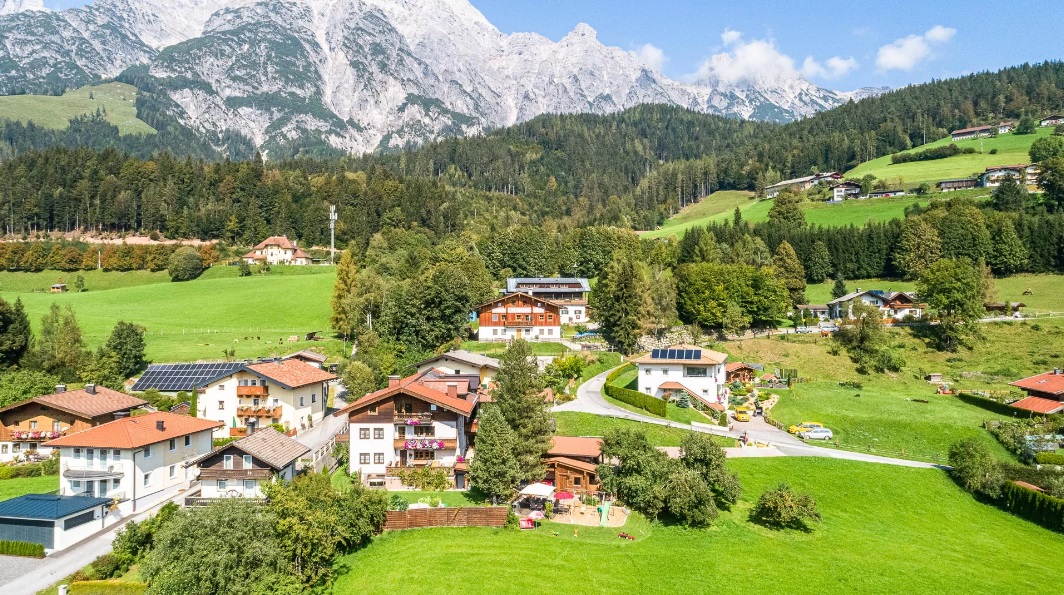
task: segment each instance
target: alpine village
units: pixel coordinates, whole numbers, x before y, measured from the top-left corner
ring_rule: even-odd
[[[0,590],[11,595],[525,594],[530,593],[1059,593],[1064,591],[1064,64],[1058,32],[1022,18],[988,26],[978,2],[962,12],[908,1],[878,6],[698,2],[553,4],[459,0],[0,0]],[[1031,14],[1057,14],[1059,5],[1035,2]]]

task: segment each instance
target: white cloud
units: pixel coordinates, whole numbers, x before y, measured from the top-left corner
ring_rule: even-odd
[[[911,35],[896,40],[892,43],[881,47],[877,55],[876,65],[881,70],[912,70],[916,65],[932,56],[934,45],[939,45],[947,42],[958,32],[953,28],[936,25],[922,35]]]
[[[741,32],[735,31],[727,27],[721,35],[721,39],[725,46],[730,46],[740,41],[742,35]]]
[[[644,65],[656,71],[661,72],[663,66],[668,60],[663,51],[659,48],[651,44],[647,43],[640,47],[634,52],[638,60]]]
[[[802,65],[801,72],[805,77],[810,78],[838,79],[857,69],[858,65],[857,61],[852,57],[844,58],[836,56],[827,59],[824,64],[820,63],[811,56],[807,56]]]

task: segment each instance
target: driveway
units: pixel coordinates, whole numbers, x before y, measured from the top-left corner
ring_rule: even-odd
[[[709,424],[694,423],[689,425],[652,416],[633,412],[608,402],[602,395],[602,388],[611,370],[590,379],[581,385],[574,400],[554,406],[553,411],[587,413],[710,434],[738,438],[745,432],[753,441],[769,443],[786,456],[814,456],[922,468],[943,468],[941,465],[814,446],[806,443],[785,431],[770,425],[761,418],[755,417],[749,422],[735,422],[731,429]]]

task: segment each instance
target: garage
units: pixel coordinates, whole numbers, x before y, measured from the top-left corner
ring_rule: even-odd
[[[30,494],[0,502],[0,540],[40,543],[49,551],[63,549],[91,535],[102,528],[111,499],[80,496],[60,496],[45,494]]]

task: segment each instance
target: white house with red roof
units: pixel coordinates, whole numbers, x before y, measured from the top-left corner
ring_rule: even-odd
[[[245,364],[209,382],[197,389],[197,416],[222,422],[224,427],[218,428],[216,437],[245,436],[252,430],[280,423],[290,435],[312,427],[323,419],[329,390],[329,384],[337,379],[334,374],[296,358],[290,358]]]
[[[1020,388],[1026,392],[1028,396],[1022,400],[1012,403],[1011,406],[1041,414],[1064,413],[1064,371],[1056,367],[1054,370],[1012,382],[1010,385]]]
[[[191,462],[212,451],[212,432],[223,424],[217,421],[164,412],[156,412],[143,415],[122,418],[47,442],[44,446],[60,449],[60,496],[85,496],[111,498],[120,501],[120,510],[132,512],[174,494],[193,477],[188,468]]]
[[[465,488],[466,460],[468,434],[475,431],[470,424],[479,401],[479,374],[455,375],[433,369],[404,378],[390,377],[388,387],[368,394],[335,413],[336,416],[347,416],[350,424],[350,473],[369,486],[402,489],[401,474],[417,467],[430,467],[444,470],[452,477],[456,487]]]
[[[248,264],[257,264],[265,262],[271,265],[283,264],[290,265],[309,265],[313,263],[311,257],[299,248],[294,241],[289,240],[286,236],[272,236],[261,242],[241,258]]]
[[[707,407],[717,410],[727,409],[726,378],[726,354],[693,345],[677,345],[666,348],[657,349],[631,360],[638,367],[638,390],[645,394],[669,400],[684,392]]]

